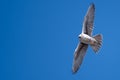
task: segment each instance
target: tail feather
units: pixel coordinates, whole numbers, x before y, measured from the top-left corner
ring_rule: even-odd
[[[98,51],[100,48],[102,44],[102,36],[103,35],[99,34],[93,37],[97,42],[93,45],[91,45],[93,50],[94,50],[95,53],[98,52]]]

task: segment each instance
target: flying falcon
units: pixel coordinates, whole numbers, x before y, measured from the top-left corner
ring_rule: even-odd
[[[88,11],[84,19],[83,25],[82,32],[78,37],[79,37],[80,41],[76,49],[75,48],[74,57],[72,69],[72,72],[75,73],[77,72],[79,68],[82,63],[84,57],[86,53],[88,46],[89,45],[90,45],[95,53],[97,53],[102,44],[102,35],[100,34],[93,36],[92,35],[93,26],[94,18],[95,9],[95,5],[93,3],[89,6]]]

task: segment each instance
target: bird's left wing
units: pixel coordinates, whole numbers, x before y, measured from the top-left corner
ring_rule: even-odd
[[[82,33],[88,34],[90,37],[92,35],[93,25],[94,19],[95,5],[92,3],[88,9],[87,13],[84,19],[83,26]]]
[[[74,73],[78,71],[79,67],[82,63],[84,56],[88,47],[88,44],[80,43],[79,43],[75,51],[74,55],[74,59],[73,63],[72,72]]]

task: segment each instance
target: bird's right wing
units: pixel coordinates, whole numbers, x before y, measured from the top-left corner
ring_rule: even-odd
[[[93,27],[94,18],[95,8],[94,4],[92,3],[88,9],[87,13],[84,19],[83,26],[82,33],[88,34],[90,37],[92,35]]]
[[[82,63],[83,59],[88,47],[88,44],[80,43],[79,43],[75,51],[74,56],[73,66],[72,69],[73,73],[78,72],[76,71],[80,68],[79,67]]]

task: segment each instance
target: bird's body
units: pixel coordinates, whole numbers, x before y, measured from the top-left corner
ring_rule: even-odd
[[[77,48],[75,49],[74,56],[73,66],[72,69],[73,73],[77,72],[79,68],[82,63],[84,57],[88,47],[88,45],[90,45],[95,53],[98,52],[99,48],[101,47],[102,41],[102,35],[100,34],[93,36],[92,35],[93,28],[94,16],[95,8],[94,4],[91,4],[85,17],[83,24],[82,33],[78,36],[80,40],[80,42],[78,44]]]
[[[85,44],[95,45],[94,44],[98,42],[92,37],[86,34],[83,33],[79,35],[80,41],[81,42]]]

